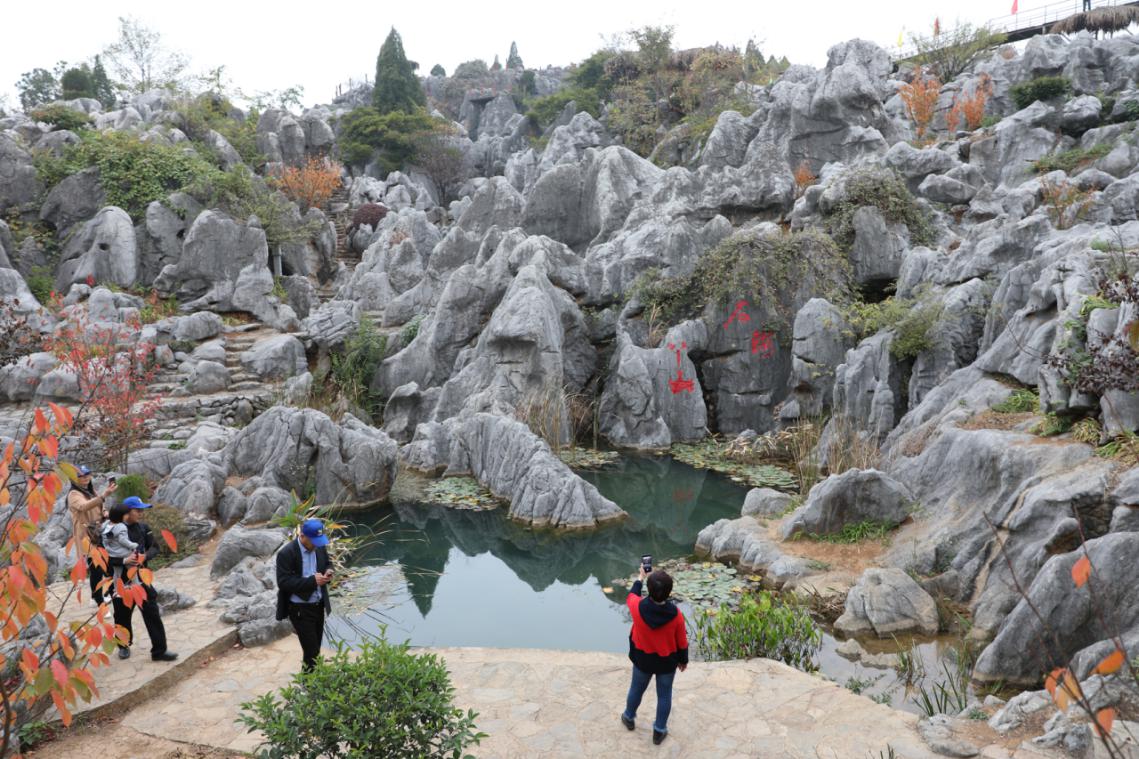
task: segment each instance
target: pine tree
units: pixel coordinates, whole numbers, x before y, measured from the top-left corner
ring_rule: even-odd
[[[524,67],[523,62],[518,53],[517,47],[516,43],[512,41],[508,58],[505,66],[510,69],[523,69]]]
[[[95,96],[91,71],[86,63],[79,66],[68,68],[60,78],[61,96],[65,101],[79,98],[89,98]]]
[[[439,64],[435,64],[430,71],[431,76],[436,76],[445,77],[446,75],[445,69]]]
[[[114,87],[107,74],[99,55],[95,55],[94,64],[92,71],[92,80],[94,97],[100,101],[104,107],[110,108],[114,105],[116,100]]]
[[[375,85],[373,99],[374,106],[382,114],[400,111],[411,113],[415,111],[417,106],[424,106],[426,102],[425,96],[419,81],[414,72],[414,67],[405,54],[400,35],[393,27],[381,47],[377,60]]]

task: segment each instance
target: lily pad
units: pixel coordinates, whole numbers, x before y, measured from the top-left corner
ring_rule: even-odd
[[[491,493],[476,480],[470,477],[459,476],[445,478],[431,482],[426,489],[425,497],[428,502],[441,504],[454,508],[473,510],[489,510],[497,507],[499,502]]]

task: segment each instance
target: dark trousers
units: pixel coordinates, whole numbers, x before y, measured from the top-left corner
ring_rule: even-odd
[[[306,604],[301,604],[289,602],[289,619],[300,641],[302,649],[303,660],[302,671],[310,671],[319,656],[323,637],[324,619],[324,608],[322,603]]]
[[[627,701],[624,716],[630,720],[634,719],[650,680],[655,677],[657,701],[656,716],[653,726],[654,731],[667,734],[667,721],[671,712],[672,690],[675,672],[663,674],[659,673],[654,674],[643,671],[633,664],[631,682],[627,697]]]
[[[167,646],[166,634],[159,610],[156,591],[150,586],[145,586],[147,591],[147,601],[141,605],[141,614],[147,631],[152,643],[151,652],[152,657],[166,652]],[[123,626],[127,632],[127,643],[128,647],[133,641],[132,619],[134,607],[128,607],[117,597],[113,598],[113,615],[115,624]]]
[[[102,591],[98,586],[106,576],[103,571],[88,558],[86,560],[91,593],[91,597],[99,604],[104,603],[104,595]]]

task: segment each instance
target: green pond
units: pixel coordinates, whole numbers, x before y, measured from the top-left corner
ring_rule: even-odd
[[[375,530],[376,536],[353,560],[366,571],[329,622],[329,635],[353,644],[385,628],[387,637],[420,646],[514,647],[626,652],[630,618],[624,604],[625,589],[612,581],[635,573],[641,555],[650,553],[656,562],[690,557],[699,530],[721,518],[738,518],[747,489],[716,473],[692,468],[665,456],[627,456],[599,471],[584,471],[580,474],[630,515],[622,522],[589,532],[563,533],[525,528],[507,519],[505,507],[488,510],[467,510],[393,499],[394,504],[351,516],[363,530]],[[868,668],[837,655],[837,641],[827,633],[817,659],[822,673],[842,684],[853,678],[868,682],[864,694],[882,693],[896,686],[892,670]],[[918,641],[917,651],[934,671],[949,641]],[[692,609],[682,604],[693,638]],[[909,708],[903,694],[896,697],[894,706]]]

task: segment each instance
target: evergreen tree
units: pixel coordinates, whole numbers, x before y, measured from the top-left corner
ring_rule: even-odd
[[[382,114],[400,111],[411,113],[415,111],[417,106],[424,106],[426,102],[425,96],[419,81],[414,72],[415,67],[406,57],[399,33],[393,27],[381,47],[377,60],[376,75],[373,102],[376,109]]]
[[[80,66],[68,68],[60,78],[61,94],[62,99],[67,100],[79,98],[89,98],[94,97],[94,88],[91,70],[86,63]]]
[[[434,76],[446,77],[445,69],[439,64],[435,64],[430,71],[430,75]]]
[[[113,106],[116,100],[114,87],[102,63],[100,55],[96,55],[94,61],[92,72],[93,97],[99,100],[102,105],[108,108]]]
[[[490,71],[494,72],[502,70],[502,66],[497,55],[496,55],[492,64],[490,68]]]
[[[523,69],[524,67],[522,60],[519,56],[516,43],[512,41],[508,58],[505,66],[510,69]]]

